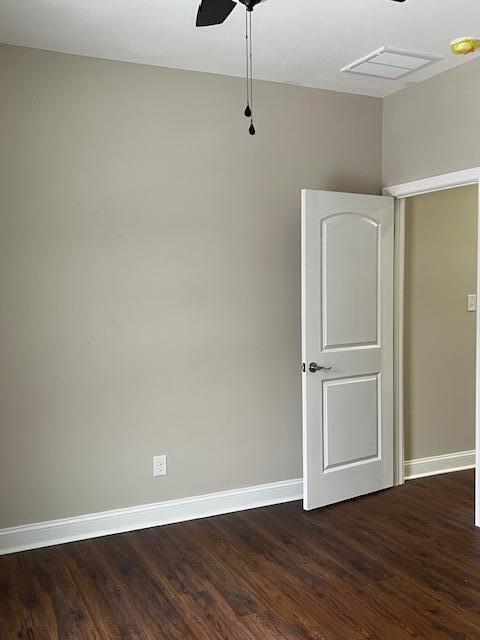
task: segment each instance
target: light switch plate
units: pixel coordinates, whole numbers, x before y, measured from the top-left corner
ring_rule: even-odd
[[[477,295],[475,294],[468,294],[467,299],[467,311],[470,312],[475,312],[477,309]]]

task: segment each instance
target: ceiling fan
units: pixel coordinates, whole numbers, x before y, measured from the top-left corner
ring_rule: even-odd
[[[252,36],[252,15],[254,7],[266,0],[201,0],[197,15],[196,26],[199,27],[211,26],[221,24],[228,18],[238,3],[244,4],[246,11],[246,65],[247,71],[246,75],[247,85],[247,105],[244,112],[245,117],[250,118],[249,134],[255,135],[256,131],[253,122],[253,71]],[[390,0],[396,2],[404,2],[407,0]]]
[[[198,11],[196,25],[197,27],[210,26],[223,23],[226,20],[237,4],[237,1],[231,0],[202,0]],[[255,6],[266,0],[237,0],[246,6],[247,11],[252,12]],[[397,2],[405,2],[405,0],[391,0]]]

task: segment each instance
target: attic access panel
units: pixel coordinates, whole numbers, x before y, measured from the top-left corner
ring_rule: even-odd
[[[443,59],[441,56],[385,47],[383,47],[370,54],[342,68],[341,72],[380,78],[390,80],[397,80],[437,62]]]

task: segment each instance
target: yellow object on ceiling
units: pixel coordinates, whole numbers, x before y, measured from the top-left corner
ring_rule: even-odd
[[[463,37],[455,40],[450,43],[450,48],[453,53],[457,55],[464,55],[474,53],[476,49],[480,48],[480,39],[472,37]]]

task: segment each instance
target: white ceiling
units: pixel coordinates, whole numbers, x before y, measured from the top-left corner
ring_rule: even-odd
[[[473,56],[455,57],[449,53],[448,43],[461,35],[480,35],[480,0],[407,0],[403,4],[385,0],[269,0],[256,8],[254,15],[255,51],[255,77],[262,79],[383,97],[401,89],[408,83],[418,82],[472,59]],[[237,7],[224,25],[198,29],[194,25],[199,0],[0,0],[0,42],[103,58],[239,76],[244,75],[244,6]],[[392,81],[340,73],[339,69],[384,45],[445,56],[444,60],[400,80]]]

